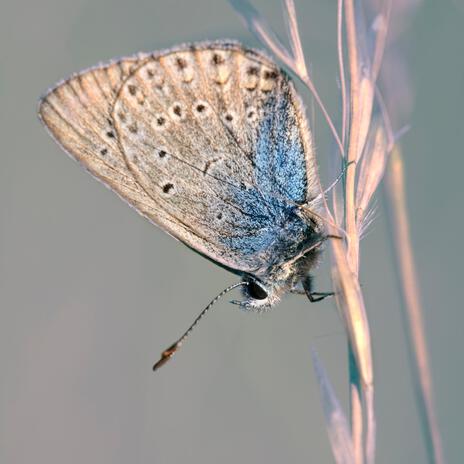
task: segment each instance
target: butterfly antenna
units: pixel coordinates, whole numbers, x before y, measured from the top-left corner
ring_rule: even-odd
[[[173,357],[176,352],[177,352],[193,330],[204,316],[210,310],[214,304],[226,294],[232,290],[240,286],[248,285],[248,282],[241,282],[232,285],[226,288],[213,299],[201,312],[190,326],[180,338],[169,347],[163,351],[159,360],[154,364],[153,369],[155,371],[157,370]]]
[[[346,173],[347,169],[351,164],[355,164],[355,161],[351,161],[347,163],[346,162],[342,170],[335,180],[332,183],[329,187],[328,187],[313,200],[313,201],[317,201],[333,189],[340,181],[344,176]]]

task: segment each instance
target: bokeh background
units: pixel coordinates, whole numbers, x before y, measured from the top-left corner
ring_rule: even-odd
[[[118,56],[164,48],[180,42],[228,37],[257,45],[225,0],[43,0],[39,2],[2,0],[0,12],[0,462],[10,464],[101,463],[208,463],[265,462],[332,463],[309,347],[317,349],[347,410],[347,384],[346,339],[332,301],[312,305],[302,297],[289,296],[273,311],[264,315],[244,314],[223,300],[202,324],[175,359],[155,375],[150,369],[160,352],[180,334],[210,299],[237,278],[188,250],[143,219],[68,158],[48,136],[36,117],[36,100],[51,84],[75,71]],[[403,138],[408,179],[407,187],[413,240],[423,296],[428,343],[435,386],[437,411],[449,464],[462,462],[464,405],[462,272],[463,267],[462,216],[464,159],[462,144],[464,95],[464,4],[462,0],[424,1],[405,36],[415,102],[410,131]],[[362,277],[373,338],[378,432],[378,463],[426,463],[413,390],[391,251],[380,197],[375,221],[362,245]],[[304,46],[319,90],[333,113],[337,109],[334,0],[296,1]],[[320,116],[314,128],[320,166],[324,172],[331,140]],[[279,1],[255,0],[255,6],[283,33]],[[326,263],[316,272],[319,289],[330,287]]]

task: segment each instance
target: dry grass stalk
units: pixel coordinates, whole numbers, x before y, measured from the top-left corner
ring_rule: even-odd
[[[342,107],[341,116],[342,124],[340,137],[317,91],[306,65],[298,28],[293,0],[284,0],[284,9],[289,33],[290,49],[286,48],[278,39],[263,17],[256,11],[248,0],[229,0],[253,33],[291,70],[299,77],[312,94],[327,122],[336,142],[339,152],[333,156],[340,161],[345,172],[343,188],[333,188],[330,206],[323,195],[328,233],[334,235],[343,235],[344,240],[331,240],[332,260],[332,276],[338,307],[343,317],[348,337],[349,351],[351,410],[351,449],[342,461],[340,455],[340,440],[333,439],[344,435],[343,420],[337,421],[326,411],[334,408],[333,399],[327,392],[330,384],[319,362],[314,360],[321,389],[331,444],[336,461],[373,464],[375,460],[375,445],[376,425],[374,407],[374,380],[370,334],[364,300],[358,279],[359,267],[359,242],[368,218],[368,206],[384,174],[393,140],[391,125],[382,96],[377,86],[377,82],[387,41],[387,33],[392,11],[390,0],[384,1],[380,11],[374,8],[375,16],[370,32],[374,34],[373,48],[369,42],[365,24],[362,0],[338,0],[337,13],[337,37]],[[348,58],[348,76],[345,75],[344,55]],[[337,413],[343,414],[337,402]],[[368,50],[374,50],[370,56]]]
[[[350,391],[351,423],[352,436],[354,455],[356,464],[362,464],[364,460],[363,441],[363,414],[361,394],[358,379],[350,378]],[[356,373],[358,368],[350,368],[351,373]]]
[[[411,363],[416,390],[416,398],[421,418],[422,431],[428,459],[430,463],[441,464],[445,462],[441,438],[434,407],[432,378],[429,366],[422,316],[422,307],[415,268],[406,207],[404,172],[401,148],[393,139],[392,130],[389,126],[389,143],[393,148],[387,172],[387,181],[385,185],[388,199],[390,226],[389,231],[394,245],[402,299],[402,305],[409,334],[408,338]],[[411,91],[407,74],[407,64],[400,41],[402,34],[415,10],[419,6],[420,0],[393,0],[391,15],[398,21],[392,21],[392,32],[381,76],[385,94],[385,106],[389,105],[389,113],[397,128],[408,121],[412,104]],[[378,0],[368,0],[374,3]],[[380,98],[378,103],[384,103]]]
[[[358,398],[356,410],[354,415],[358,430],[362,430],[362,406],[368,409],[373,407],[373,374],[370,335],[363,298],[358,279],[359,244],[359,233],[361,229],[356,217],[356,192],[360,190],[356,186],[356,164],[361,157],[369,129],[375,86],[364,54],[359,53],[360,47],[357,36],[354,5],[352,1],[346,0],[344,5],[347,12],[346,22],[350,68],[349,118],[351,123],[347,142],[348,155],[345,154],[345,148],[319,96],[307,69],[299,36],[294,5],[292,0],[286,0],[284,4],[287,15],[287,22],[290,32],[291,52],[284,47],[264,20],[247,0],[231,0],[232,4],[242,17],[251,31],[306,84],[319,106],[333,134],[341,154],[345,157],[347,167],[344,197],[344,213],[343,223],[335,224],[330,209],[324,197],[329,233],[334,234],[340,233],[340,227],[344,229],[346,241],[332,240],[331,244],[334,260],[334,284],[340,309],[345,321],[351,350],[355,359],[356,373],[359,374],[360,384],[355,386],[357,392],[360,385],[363,399]],[[373,463],[375,453],[375,416],[372,409],[364,415],[371,420],[366,422],[366,448],[353,450],[360,463],[366,455],[367,463]],[[339,60],[343,66],[343,51],[339,49]],[[362,448],[362,438],[355,441]],[[345,110],[344,124],[348,119],[348,114]],[[344,73],[341,77],[341,82],[345,82]],[[342,133],[348,133],[345,126]],[[342,14],[339,6],[339,19]],[[338,43],[343,44],[340,37]],[[369,198],[375,192],[370,192]]]
[[[401,287],[404,307],[407,315],[413,353],[416,360],[416,366],[417,372],[414,378],[418,384],[416,390],[416,397],[420,404],[420,409],[425,422],[423,426],[430,463],[442,464],[445,462],[443,452],[440,433],[436,419],[433,398],[432,378],[429,366],[422,314],[422,307],[412,251],[405,194],[404,169],[400,148],[397,144],[392,153],[386,178],[386,188],[389,198],[391,219],[390,223],[393,227],[394,240],[396,251],[396,259],[401,278],[399,279]]]
[[[357,275],[353,273],[349,264],[347,249],[340,241],[333,241],[332,246],[334,266],[332,271],[334,287],[337,296],[337,304],[343,316],[348,336],[349,349],[353,354],[354,363],[350,363],[350,385],[352,426],[354,442],[354,451],[357,458],[356,463],[362,463],[364,452],[362,436],[363,426],[363,413],[362,409],[363,401],[366,408],[368,404],[365,400],[367,391],[371,391],[369,396],[373,399],[373,367],[372,362],[370,333],[363,299]],[[366,439],[366,450],[368,444],[371,455],[367,462],[373,462],[373,457],[375,438],[375,420],[370,423],[366,423],[366,438],[369,437],[369,443]],[[373,410],[369,416],[374,419]],[[373,407],[372,400],[368,407]]]

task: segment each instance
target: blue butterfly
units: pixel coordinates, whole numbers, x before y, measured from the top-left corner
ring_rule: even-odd
[[[218,264],[241,276],[244,299],[238,303],[244,308],[261,310],[276,304],[286,292],[306,292],[312,301],[327,295],[312,293],[310,271],[317,261],[326,236],[321,219],[320,194],[316,180],[316,167],[310,133],[301,101],[289,77],[264,55],[234,42],[204,42],[122,59],[84,71],[58,84],[41,99],[39,115],[54,138],[68,153],[145,217],[188,246]]]

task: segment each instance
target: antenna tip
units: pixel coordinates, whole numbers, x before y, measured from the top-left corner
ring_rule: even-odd
[[[162,366],[168,362],[181,346],[179,342],[176,342],[164,351],[163,351],[159,360],[155,363],[153,367],[153,371],[155,371],[162,367]]]

